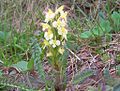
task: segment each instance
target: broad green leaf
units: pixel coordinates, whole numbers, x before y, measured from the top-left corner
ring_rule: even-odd
[[[111,15],[112,20],[113,18],[114,23],[120,25],[120,13],[116,12],[112,12],[114,13]]]
[[[120,12],[113,12],[112,16],[111,14],[112,21],[113,19],[112,25],[114,25],[113,28],[116,32],[116,30],[119,31],[120,29]]]
[[[14,67],[15,67],[21,71],[27,71],[29,69],[27,68],[28,62],[25,61],[21,61],[17,63],[12,65]]]
[[[100,26],[98,26],[99,28],[99,30],[103,31],[105,33],[109,33],[111,31],[110,22],[107,20],[100,18]]]
[[[92,35],[91,31],[86,31],[80,34],[80,36],[81,38],[86,39],[91,37]]]
[[[95,37],[98,36],[102,36],[104,34],[103,31],[99,30],[99,28],[95,28],[92,30],[91,31]]]
[[[110,22],[109,21],[102,18],[100,18],[100,22],[98,23],[101,23],[96,26],[91,30],[90,30],[93,36],[94,35],[95,37],[99,36],[103,36],[105,33],[109,33],[111,31]]]
[[[85,39],[93,37],[102,36],[106,33],[109,33],[110,32],[112,28],[110,26],[110,22],[109,21],[102,18],[101,17],[98,25],[97,25],[92,29],[88,31],[84,32],[80,34],[80,37]]]

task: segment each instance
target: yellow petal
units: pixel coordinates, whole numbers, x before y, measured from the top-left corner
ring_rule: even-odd
[[[58,52],[59,50],[59,53],[63,55],[64,51],[64,48],[59,48]]]
[[[43,45],[44,43],[43,49],[45,49],[45,47],[49,45],[49,42],[46,40],[44,40]]]
[[[41,23],[43,30],[44,31],[47,29],[51,29],[50,25],[46,23]]]
[[[61,30],[62,34],[65,35],[67,34],[67,30],[63,27]]]
[[[53,55],[51,54],[53,53],[49,52],[47,53],[47,57],[49,57]]]
[[[65,20],[66,22],[67,20],[67,14],[69,13],[65,12],[61,12],[61,14],[60,18]]]
[[[57,21],[57,25],[58,29],[60,27],[65,27],[67,24],[65,20],[61,18],[60,17]]]
[[[49,44],[50,43],[46,40],[44,40],[44,45],[48,46]]]
[[[50,9],[49,8],[47,13],[50,14],[48,15],[53,14],[53,11]]]
[[[63,12],[64,6],[65,5],[60,6],[55,12],[55,14],[59,14],[57,13],[61,12],[59,13]]]
[[[45,18],[45,22],[47,22],[47,23],[55,17],[55,14],[50,8],[46,14]]]

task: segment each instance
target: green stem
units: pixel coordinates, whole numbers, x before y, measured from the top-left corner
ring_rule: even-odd
[[[54,84],[55,91],[60,91],[64,88],[61,87],[63,87],[61,83],[62,83],[61,75],[60,71],[61,73],[61,64],[59,62],[58,54],[57,49],[54,49],[53,56],[53,60],[52,60],[54,64],[53,64],[55,72],[55,86]]]

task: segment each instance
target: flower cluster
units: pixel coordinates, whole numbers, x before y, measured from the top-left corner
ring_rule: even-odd
[[[54,11],[56,12],[54,12],[50,9],[49,8],[45,14],[45,19],[44,23],[41,23],[42,27],[42,29],[44,32],[44,48],[46,47],[50,47],[54,49],[57,48],[58,48],[59,53],[62,54],[63,54],[64,50],[64,43],[66,39],[67,41],[67,35],[68,31],[66,27],[67,27],[67,12],[66,12],[62,9],[64,9],[64,6],[63,6],[59,7],[59,8]]]

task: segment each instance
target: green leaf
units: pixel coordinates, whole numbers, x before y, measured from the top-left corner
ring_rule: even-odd
[[[105,33],[109,33],[110,32],[112,28],[110,26],[110,22],[107,20],[100,18],[100,26],[98,26],[99,28],[99,30],[103,31]]]
[[[113,12],[113,15],[112,13],[111,17],[113,21],[112,23],[114,30],[115,30],[119,31],[120,29],[120,12]]]
[[[116,12],[112,12],[114,13],[111,15],[112,20],[113,18],[114,23],[119,25],[120,23],[120,13]]]
[[[28,63],[27,67],[29,68],[27,69],[33,69],[34,65],[34,60],[30,60]]]
[[[105,33],[109,33],[111,31],[110,22],[109,21],[102,18],[100,18],[100,23],[99,21],[100,24],[96,26],[91,30],[90,30],[93,36],[94,35],[95,37],[99,36],[103,36]]]
[[[91,37],[92,35],[91,31],[86,31],[80,34],[80,38],[86,39]]]
[[[99,36],[103,35],[103,31],[99,30],[99,28],[95,28],[92,30],[91,31],[95,37],[98,36]]]
[[[17,63],[12,65],[14,67],[15,67],[21,71],[27,71],[29,69],[27,68],[28,62],[25,61],[21,61]]]
[[[85,79],[93,75],[93,71],[89,69],[86,70],[80,73],[78,72],[75,76],[73,80],[73,84],[77,84],[84,81]]]
[[[91,37],[103,36],[105,33],[109,33],[110,32],[112,28],[110,26],[110,22],[109,21],[102,18],[101,17],[98,25],[97,25],[92,29],[88,31],[81,33],[80,36],[82,38],[87,39]]]
[[[31,42],[33,43],[29,44],[32,46],[32,53],[31,51],[32,57],[33,62],[34,60],[34,65],[36,65],[35,68],[38,72],[40,76],[42,79],[43,80],[45,80],[45,75],[43,67],[41,60],[42,62],[41,58],[42,59],[41,55],[42,57],[42,53],[44,53],[39,44],[38,45],[38,40],[37,39],[33,37],[32,39],[31,37]],[[44,54],[43,55],[44,57]]]
[[[17,44],[15,44],[15,48],[16,47],[22,50],[23,52],[24,50],[25,49],[21,46]]]

